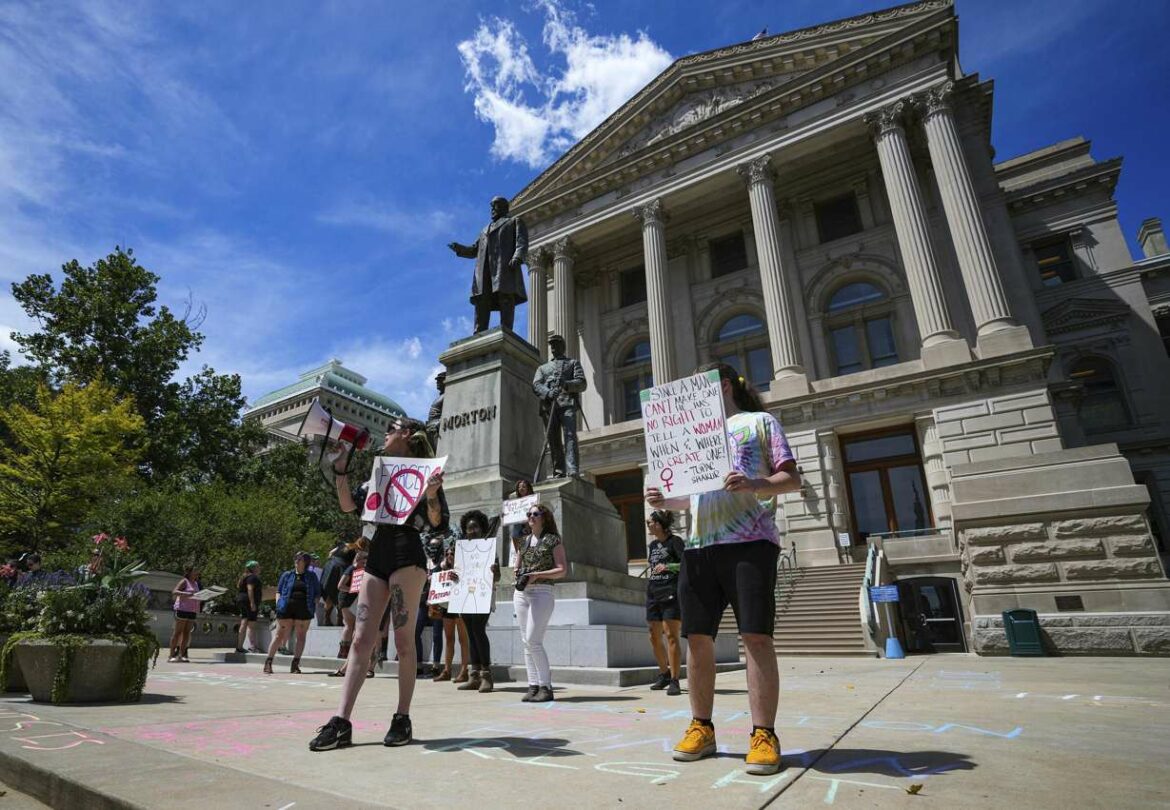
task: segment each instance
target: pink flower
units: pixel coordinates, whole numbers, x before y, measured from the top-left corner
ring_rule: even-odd
[[[128,543],[124,537],[119,536],[115,539],[114,544],[117,550],[124,552],[129,550]]]
[[[97,545],[99,545],[108,539],[108,535],[103,532],[92,537],[93,542]]]

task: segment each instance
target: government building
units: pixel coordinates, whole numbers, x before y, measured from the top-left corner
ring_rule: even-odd
[[[1080,136],[998,163],[991,142],[994,84],[959,64],[957,15],[950,0],[929,0],[680,58],[511,200],[530,232],[530,342],[545,352],[549,333],[560,333],[585,369],[590,386],[583,398],[582,467],[623,516],[631,561],[645,558],[644,451],[638,392],[716,359],[732,364],[758,387],[787,432],[803,476],[803,490],[785,497],[776,515],[799,569],[792,581],[793,620],[780,622],[780,650],[872,654],[892,632],[912,651],[1007,652],[1002,610],[1037,610],[1047,645],[1060,652],[1170,655],[1170,591],[1161,560],[1170,526],[1170,256],[1159,219],[1141,225],[1142,258],[1132,258],[1118,221],[1115,193],[1122,159],[1101,159]],[[892,623],[859,595],[870,584],[897,584],[899,597]]]

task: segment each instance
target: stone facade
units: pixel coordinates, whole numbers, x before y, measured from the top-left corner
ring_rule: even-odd
[[[590,379],[581,407],[590,428],[581,432],[583,467],[599,486],[638,479],[644,460],[640,420],[630,404],[640,386],[684,375],[711,359],[731,362],[763,389],[767,405],[785,427],[803,477],[803,489],[785,496],[777,520],[803,566],[864,560],[867,543],[883,545],[895,579],[950,578],[960,599],[957,618],[969,648],[980,648],[978,622],[1010,606],[1058,612],[1056,597],[1079,593],[1094,612],[1170,611],[1161,564],[1170,510],[1170,356],[1170,260],[1158,220],[1142,224],[1143,260],[1129,256],[1113,199],[1121,160],[1097,161],[1080,138],[995,164],[990,139],[993,84],[957,68],[957,16],[950,0],[929,0],[682,58],[531,182],[512,202],[528,223],[533,247],[531,344],[543,347],[550,330],[566,335]],[[869,464],[882,441],[899,445],[896,462]],[[1133,652],[1155,649],[1130,632]]]

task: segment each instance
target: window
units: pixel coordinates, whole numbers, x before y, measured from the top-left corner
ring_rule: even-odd
[[[637,469],[630,471],[598,476],[596,482],[613,504],[624,524],[627,547],[628,560],[644,560],[647,555],[647,531],[645,527],[644,485],[641,471]]]
[[[625,307],[647,301],[647,294],[644,267],[640,264],[638,267],[625,270],[620,273],[620,306]]]
[[[747,378],[758,388],[766,388],[772,380],[773,369],[766,327],[760,318],[750,314],[738,314],[724,321],[717,333],[711,352],[713,359],[730,365]]]
[[[911,536],[933,531],[933,524],[925,478],[915,436],[911,428],[900,429],[842,440],[845,473],[854,528],[862,544],[869,535],[892,533]]]
[[[1042,284],[1047,287],[1055,286],[1075,280],[1077,276],[1070,243],[1067,237],[1063,236],[1057,239],[1041,241],[1033,244],[1032,249],[1035,256]]]
[[[640,391],[653,385],[650,345],[648,340],[641,340],[633,345],[622,357],[617,370],[618,391],[621,397],[618,412],[622,421],[641,418]]]
[[[815,204],[814,210],[820,242],[825,243],[862,231],[862,225],[855,195],[850,193]]]
[[[1070,378],[1084,384],[1084,395],[1078,409],[1078,414],[1085,432],[1098,432],[1127,427],[1130,420],[1124,397],[1118,386],[1110,363],[1102,358],[1090,357],[1077,361],[1070,372]]]
[[[711,266],[711,277],[715,278],[730,274],[746,268],[748,264],[744,235],[741,231],[731,235],[717,239],[709,240],[708,244]]]
[[[832,295],[827,308],[826,324],[828,331],[828,341],[835,373],[841,375],[896,364],[899,359],[894,331],[892,306],[886,293],[871,283],[853,281],[842,286]]]

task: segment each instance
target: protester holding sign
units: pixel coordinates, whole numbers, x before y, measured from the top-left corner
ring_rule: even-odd
[[[491,668],[490,645],[487,633],[487,626],[491,613],[490,609],[488,613],[461,613],[468,634],[470,647],[470,676],[468,681],[457,688],[460,690],[488,693],[493,691],[494,683]],[[460,520],[460,527],[463,537],[469,540],[484,538],[489,522],[487,516],[480,510],[471,510],[463,515]],[[492,561],[491,568],[493,586],[500,576],[499,563]],[[494,587],[490,603],[492,611],[495,605]],[[460,572],[456,568],[455,575]]]
[[[421,657],[423,632],[429,627],[431,631],[432,645],[431,644],[432,662],[428,671],[420,657],[419,664],[416,669],[419,676],[437,674],[440,669],[440,662],[443,651],[443,616],[445,612],[445,605],[439,602],[431,603],[429,595],[436,582],[445,554],[445,531],[434,531],[423,534],[424,552],[427,558],[428,586],[423,588],[415,628],[415,646]]]
[[[693,761],[716,753],[716,739],[712,719],[715,672],[714,641],[723,612],[732,603],[745,649],[753,729],[746,761],[749,774],[774,774],[780,767],[780,746],[774,730],[780,682],[772,638],[775,618],[775,583],[779,541],[772,503],[775,495],[800,489],[799,473],[780,424],[764,407],[759,395],[732,366],[716,362],[701,370],[718,372],[732,463],[719,491],[694,493],[689,498],[667,497],[656,483],[646,489],[646,501],[654,508],[691,508],[692,526],[680,572],[679,589],[684,635],[688,642],[688,686],[693,719],[673,755],[677,761]]]
[[[651,686],[652,691],[666,689],[668,695],[676,696],[682,693],[679,681],[681,657],[680,631],[681,625],[681,611],[678,599],[678,576],[684,553],[684,544],[681,538],[671,532],[674,516],[669,510],[655,510],[645,523],[652,537],[647,550],[648,574],[646,610],[652,648],[660,672],[658,678]],[[663,644],[663,634],[667,635],[667,644]]]
[[[552,583],[564,577],[567,571],[566,557],[553,514],[545,504],[536,504],[527,514],[530,533],[519,552],[515,570],[515,586],[514,605],[524,647],[529,688],[522,702],[548,702],[554,699],[551,681],[551,671],[543,639],[555,605]]]
[[[452,612],[449,603],[444,610],[442,619],[445,641],[443,669],[432,679],[436,682],[449,681],[458,684],[468,682],[469,644],[467,629],[462,618],[458,613]],[[448,574],[454,568],[455,545],[459,537],[458,532],[450,531],[443,536],[443,557],[440,568],[441,572],[447,572],[449,581],[453,584],[456,580]],[[461,666],[458,673],[452,678],[452,666],[455,654],[456,638],[458,639]]]
[[[508,534],[513,552],[517,551],[523,539],[529,532],[526,514],[532,504],[527,502],[523,509],[519,511],[518,520],[514,522],[502,518],[503,523],[508,526]],[[510,507],[512,501],[523,500],[534,497],[533,485],[529,480],[521,478],[517,480],[515,490],[508,495],[501,513],[506,514]]]
[[[185,567],[183,577],[172,590],[172,594],[175,598],[173,606],[175,620],[170,645],[170,653],[169,662],[188,662],[187,652],[198,612],[202,610],[202,604],[193,596],[202,589],[197,567],[190,565]],[[40,565],[40,558],[36,555],[36,565]]]
[[[361,500],[367,513],[372,512],[378,524],[373,537],[355,613],[356,630],[337,714],[321,727],[309,746],[312,752],[352,746],[352,725],[349,719],[358,694],[365,681],[361,668],[380,637],[379,621],[388,608],[399,660],[398,685],[398,705],[383,743],[388,746],[407,745],[413,737],[409,710],[416,680],[417,652],[414,645],[414,622],[426,576],[426,562],[420,532],[448,526],[449,512],[442,489],[442,467],[428,461],[434,455],[426,438],[424,423],[403,417],[389,425],[381,451],[388,457],[375,459],[372,480],[375,486],[368,487]],[[358,509],[343,467],[337,466],[336,489],[341,510],[347,513]],[[384,490],[378,492],[379,471],[394,470]],[[423,486],[417,489],[409,480],[421,476]]]

